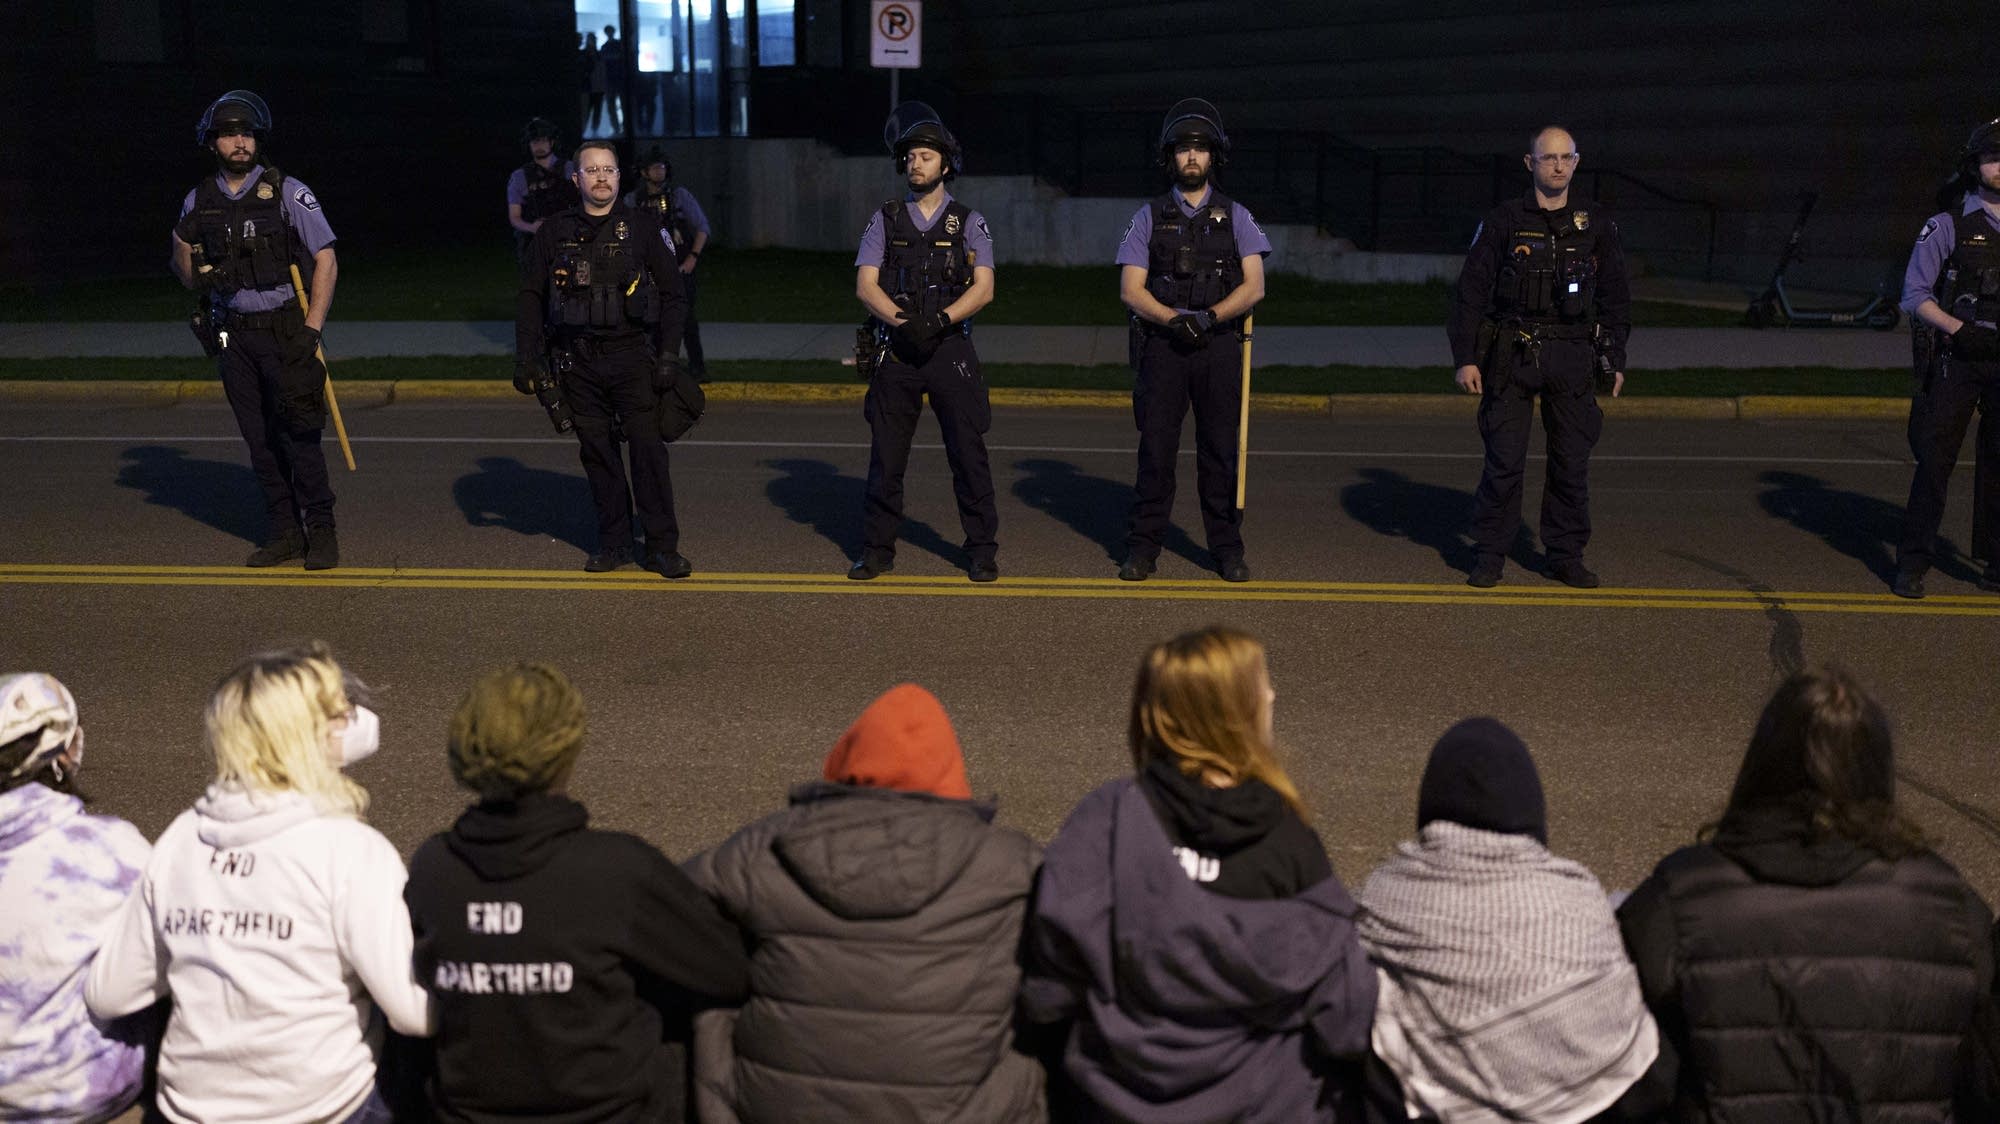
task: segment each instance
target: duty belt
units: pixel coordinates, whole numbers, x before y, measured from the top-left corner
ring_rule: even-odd
[[[259,312],[243,312],[224,308],[220,314],[218,327],[232,331],[269,330],[302,322],[302,313],[295,307],[287,306],[282,308]]]
[[[1564,340],[1593,339],[1593,326],[1589,324],[1549,322],[1521,319],[1502,321],[1502,326],[1514,328],[1525,335],[1529,335],[1545,340],[1551,339]]]

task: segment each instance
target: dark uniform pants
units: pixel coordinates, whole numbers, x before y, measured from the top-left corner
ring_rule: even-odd
[[[1898,553],[1898,569],[1922,573],[1930,568],[1946,502],[1948,480],[1954,468],[1975,408],[1982,414],[1977,443],[1979,471],[1975,473],[1975,535],[1971,553],[1991,565],[2000,565],[2000,363],[1971,364],[1945,359],[1925,390],[1913,399],[1908,436],[1916,465],[1911,485]]]
[[[1544,339],[1537,366],[1517,363],[1511,373],[1485,372],[1485,389],[1477,417],[1486,452],[1475,501],[1472,535],[1481,556],[1505,557],[1520,524],[1523,483],[1535,399],[1539,394],[1547,448],[1545,485],[1540,518],[1540,537],[1550,565],[1581,559],[1591,534],[1587,474],[1590,454],[1600,437],[1603,417],[1592,380],[1596,354],[1589,340]]]
[[[657,412],[659,397],[652,385],[653,350],[643,335],[594,341],[588,337],[575,342],[576,365],[563,384],[573,409],[580,448],[580,459],[592,491],[601,551],[634,546],[631,511],[635,497],[648,553],[678,551],[678,539],[667,445],[660,436]],[[630,445],[632,476],[629,490],[620,442]]]
[[[680,274],[686,302],[683,341],[687,357],[688,371],[699,381],[706,381],[707,372],[696,312],[697,279],[694,272]]]
[[[1241,338],[1230,332],[1213,333],[1206,347],[1189,349],[1150,331],[1143,339],[1133,397],[1134,418],[1139,432],[1136,481],[1127,546],[1129,556],[1155,560],[1170,523],[1176,484],[1176,468],[1183,423],[1191,407],[1195,422],[1196,481],[1207,545],[1216,562],[1242,557],[1241,512],[1234,504],[1241,397]]]
[[[926,395],[938,421],[953,480],[953,486],[967,554],[972,565],[996,560],[997,505],[984,437],[992,422],[989,395],[970,339],[956,332],[944,336],[927,360],[893,351],[871,380],[863,405],[872,435],[864,514],[864,558],[877,563],[893,559],[896,538],[904,519],[903,482],[910,449]]]
[[[219,378],[248,450],[252,468],[266,501],[269,536],[282,534],[303,524],[307,527],[334,527],[334,498],[321,442],[325,416],[323,389],[325,373],[304,335],[302,313],[294,324],[288,321],[272,328],[229,328],[228,345],[218,359]]]

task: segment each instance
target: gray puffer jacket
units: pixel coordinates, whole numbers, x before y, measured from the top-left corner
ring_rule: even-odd
[[[738,1011],[710,1012],[696,1026],[696,1102],[704,1124],[745,1124],[789,1120],[964,1124],[1045,1120],[1042,1070],[1014,1045],[1012,1014],[1020,976],[1018,947],[1039,850],[1025,835],[992,825],[993,805],[815,781],[792,792],[790,807],[745,828],[712,851],[689,861],[687,872],[742,929],[750,951],[751,999]]]

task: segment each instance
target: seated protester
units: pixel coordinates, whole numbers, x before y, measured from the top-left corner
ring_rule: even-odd
[[[1617,1100],[1658,1055],[1658,1032],[1644,1004],[1608,899],[1596,878],[1582,865],[1550,854],[1543,788],[1527,747],[1511,729],[1489,717],[1454,724],[1434,746],[1420,784],[1417,840],[1401,844],[1361,890],[1360,939],[1378,969],[1379,994],[1372,1033],[1373,1053],[1391,1077],[1373,1115],[1378,1119],[1569,1124],[1590,1119]]]
[[[156,1103],[161,1117],[176,1124],[376,1122],[390,1119],[376,1082],[384,1021],[403,1035],[429,1034],[428,998],[412,975],[410,923],[401,896],[406,873],[395,847],[361,820],[368,793],[339,770],[378,748],[379,718],[352,700],[356,691],[323,643],[250,657],[224,677],[209,701],[204,722],[217,773],[203,796],[160,835],[138,886],[91,967],[85,999],[99,1018],[122,1016],[170,996],[173,1002],[159,1056]]]
[[[452,774],[480,801],[416,851],[405,896],[416,933],[417,974],[431,989],[437,1012],[435,1106],[441,1121],[684,1121],[689,1006],[699,1000],[739,1002],[746,993],[746,961],[738,935],[687,877],[651,845],[633,835],[590,829],[585,808],[565,794],[587,731],[581,696],[560,672],[544,664],[522,664],[483,676],[462,700],[451,721],[448,750]]]
[[[49,674],[29,673],[0,676],[0,982],[0,1120],[99,1121],[118,1115],[139,1098],[153,1021],[145,1014],[110,1024],[95,1024],[84,1004],[83,983],[104,925],[124,907],[150,851],[140,831],[121,819],[87,814],[76,784],[84,749],[84,734],[71,693]]]
[[[1617,1118],[1730,1121],[1962,1121],[1995,1119],[1990,1110],[1954,1117],[1953,1101],[1970,1086],[1968,1032],[1992,998],[1993,951],[1985,935],[1993,914],[1952,866],[1933,852],[1895,803],[1895,766],[1889,722],[1880,706],[1847,670],[1817,667],[1794,675],[1777,690],[1757,724],[1722,818],[1701,843],[1667,856],[1618,910],[1625,940],[1662,1033],[1660,1058],[1617,1108]]]
[[[1376,998],[1376,977],[1354,935],[1355,904],[1334,875],[1317,834],[1306,823],[1297,791],[1277,761],[1272,724],[1274,699],[1261,645],[1242,633],[1211,627],[1154,646],[1141,663],[1130,709],[1129,744],[1137,775],[1107,783],[1085,797],[1046,850],[1028,930],[1021,1012],[1033,1023],[1071,1023],[1062,1059],[1083,1119],[1144,1123],[1332,1121],[1346,1090],[1329,1063],[1363,1054]]]
[[[1030,1122],[1045,1119],[1042,1070],[1032,1057],[1016,1048],[1013,1025],[1020,934],[1036,861],[1036,846],[1023,834],[993,825],[994,803],[973,801],[957,736],[940,702],[921,687],[906,682],[873,701],[835,744],[823,763],[824,780],[794,788],[787,808],[750,825],[689,864],[689,872],[740,927],[751,947],[751,996],[738,1013],[704,1015],[697,1024],[697,1095],[703,1123],[797,1121],[893,1124]]]

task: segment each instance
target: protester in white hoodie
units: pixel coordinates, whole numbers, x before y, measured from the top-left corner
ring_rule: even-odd
[[[139,887],[92,965],[85,998],[98,1017],[121,1016],[171,994],[173,1007],[159,1055],[157,1108],[175,1124],[386,1122],[391,1118],[375,1083],[384,1022],[405,1035],[429,1033],[429,1004],[411,969],[412,931],[402,896],[406,870],[391,843],[360,820],[368,795],[339,768],[375,750],[379,726],[375,714],[351,702],[346,677],[323,643],[256,656],[239,665],[217,686],[206,711],[206,730],[218,773],[203,797],[159,837]]]

